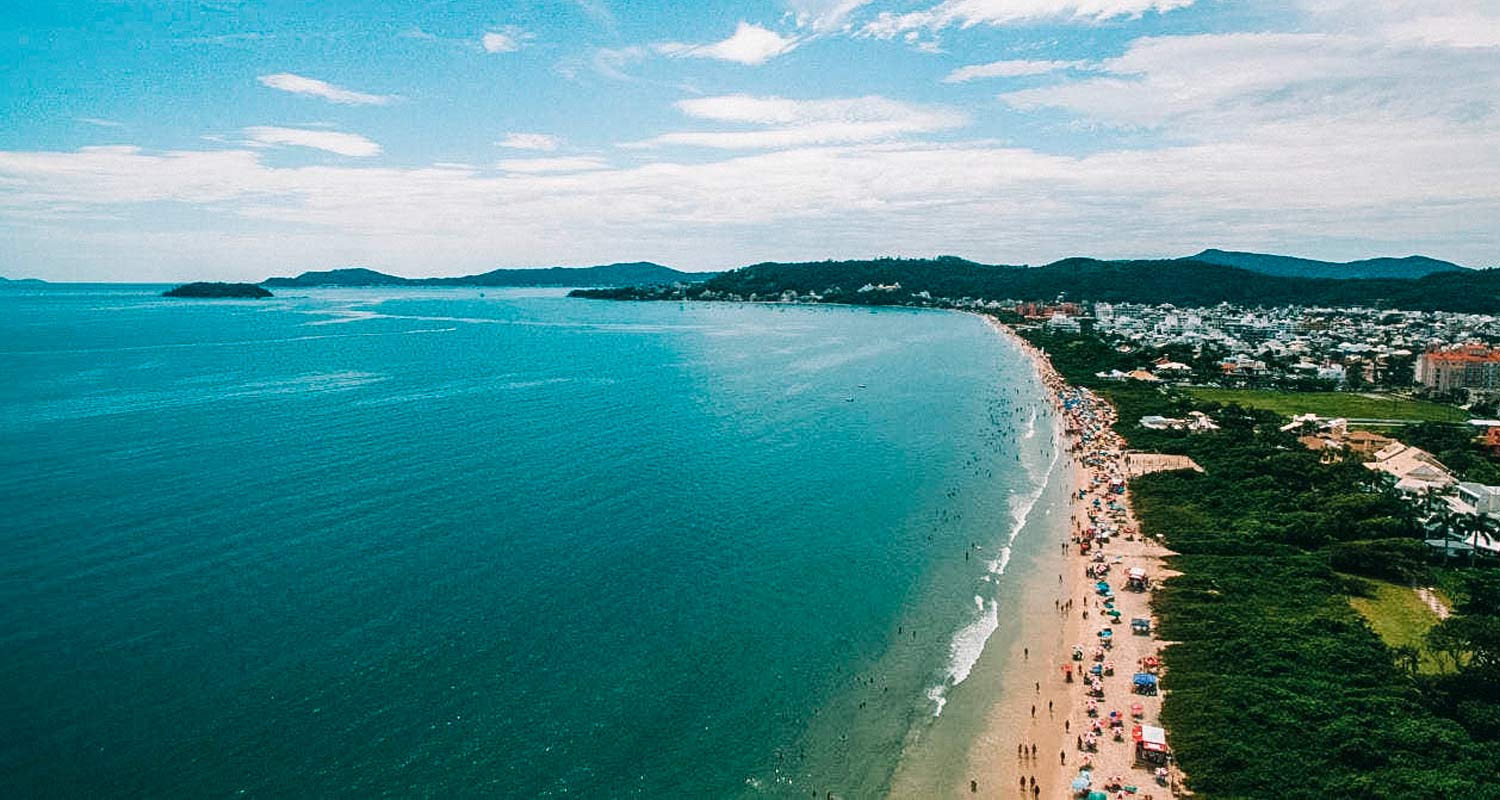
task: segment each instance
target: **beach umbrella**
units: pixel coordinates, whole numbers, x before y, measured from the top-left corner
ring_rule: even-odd
[[[1074,791],[1081,792],[1087,789],[1092,781],[1089,778],[1086,773],[1075,778],[1072,782],[1071,786]]]
[[[1104,792],[1095,790],[1089,793],[1086,800],[1108,800],[1108,795]]]

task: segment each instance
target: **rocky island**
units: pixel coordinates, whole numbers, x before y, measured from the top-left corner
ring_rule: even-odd
[[[272,293],[258,285],[245,283],[203,282],[192,282],[163,292],[164,297],[221,299],[232,298],[251,298],[255,299],[273,297]]]

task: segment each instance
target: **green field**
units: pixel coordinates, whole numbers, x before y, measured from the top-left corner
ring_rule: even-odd
[[[1421,651],[1419,670],[1425,673],[1438,673],[1443,669],[1425,646],[1425,635],[1438,621],[1437,614],[1423,602],[1412,588],[1384,581],[1366,579],[1373,591],[1371,597],[1352,597],[1349,602],[1370,624],[1383,641],[1392,648],[1409,645]]]
[[[1273,390],[1190,387],[1183,390],[1197,399],[1264,409],[1290,417],[1297,414],[1312,413],[1325,417],[1340,417],[1356,419],[1386,419],[1449,422],[1463,422],[1469,417],[1462,409],[1427,401],[1349,392],[1293,392]]]

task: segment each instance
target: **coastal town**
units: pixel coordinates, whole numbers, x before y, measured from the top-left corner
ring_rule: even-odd
[[[1310,325],[1306,315],[1239,316],[1238,323],[1266,334],[1250,336],[1209,316],[1158,309],[1094,309],[1091,319],[1076,304],[1015,304],[1012,327],[991,323],[1018,343],[1036,365],[1057,413],[1074,471],[1068,537],[1058,545],[1070,558],[1070,572],[1062,575],[1054,607],[1063,627],[1063,645],[1044,660],[1056,674],[1022,663],[1025,679],[1038,678],[1029,727],[1017,731],[1015,768],[1000,779],[1000,789],[1012,784],[1020,795],[1081,798],[1173,797],[1184,791],[1185,777],[1173,753],[1160,702],[1171,685],[1152,608],[1151,589],[1173,573],[1166,559],[1172,555],[1159,536],[1146,535],[1131,509],[1130,480],[1161,470],[1203,471],[1190,457],[1133,451],[1119,432],[1117,409],[1103,396],[1067,382],[1044,351],[1016,331],[1079,336],[1085,331],[1115,343],[1121,354],[1158,352],[1182,346],[1238,351],[1250,349],[1258,355],[1297,353],[1340,389],[1358,369],[1373,379],[1397,359],[1414,357],[1410,375],[1421,387],[1480,407],[1493,400],[1500,351],[1481,343],[1495,326],[1494,318],[1426,319],[1413,331],[1358,338],[1362,325]],[[1351,459],[1366,468],[1386,489],[1415,509],[1430,551],[1444,559],[1500,556],[1500,486],[1464,480],[1429,451],[1401,441],[1403,425],[1365,425],[1303,412],[1279,427],[1328,465]],[[1096,380],[1164,387],[1187,385],[1195,369],[1162,356],[1136,370],[1097,372]],[[1211,414],[1195,409],[1178,418],[1144,414],[1136,423],[1139,430],[1191,435],[1221,431]],[[1453,427],[1472,428],[1473,446],[1500,457],[1500,422],[1476,419]],[[1416,588],[1417,594],[1441,617],[1449,612],[1432,588]],[[1227,358],[1218,365],[1224,376],[1240,375],[1241,362]],[[982,791],[976,779],[970,792],[998,798],[1008,792]],[[1260,375],[1286,378],[1261,365]],[[1008,702],[1025,702],[1013,691]]]

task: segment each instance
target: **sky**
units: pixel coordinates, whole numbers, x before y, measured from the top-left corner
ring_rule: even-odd
[[[397,2],[374,0],[28,0],[0,6],[0,276],[93,281],[253,280],[354,265],[405,275],[459,275],[491,269],[649,260],[688,270],[719,270],[767,260],[957,255],[988,263],[1037,264],[1074,255],[1108,258],[1184,256],[1209,246],[1339,260],[1420,253],[1478,267],[1500,264],[1500,0],[524,0]]]

